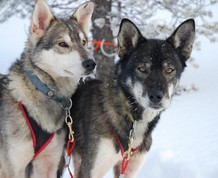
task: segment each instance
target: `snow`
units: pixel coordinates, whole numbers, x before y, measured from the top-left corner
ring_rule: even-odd
[[[100,28],[100,29],[104,27],[105,23],[105,19],[103,18],[98,18],[97,20],[96,18],[94,22],[96,26]]]
[[[217,74],[218,66],[218,47],[217,43],[211,44],[207,39],[202,39],[201,51],[193,51],[193,55],[200,67],[196,69],[188,64],[181,81],[182,85],[189,85],[193,83],[198,87],[198,91],[194,91],[182,94],[181,96],[175,96],[169,109],[165,112],[163,114],[159,123],[153,133],[153,144],[149,153],[146,161],[137,177],[144,178],[218,178],[218,123],[218,72]],[[25,21],[16,18],[12,18],[4,24],[0,24],[0,73],[7,73],[7,71],[12,62],[20,55],[23,50],[29,23]],[[110,171],[104,178],[112,178],[112,172]],[[69,177],[67,173],[65,173],[65,178]]]

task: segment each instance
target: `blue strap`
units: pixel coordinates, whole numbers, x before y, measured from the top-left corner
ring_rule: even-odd
[[[28,77],[31,81],[36,87],[37,89],[45,95],[48,96],[48,94],[50,90],[50,88],[48,86],[41,82],[41,81],[32,71],[28,71],[27,74]]]
[[[55,101],[60,103],[65,107],[68,102],[69,105],[69,99],[64,97],[59,97],[55,95],[54,90],[51,89],[45,84],[31,71],[27,71],[27,76],[39,91],[41,92],[49,98]]]

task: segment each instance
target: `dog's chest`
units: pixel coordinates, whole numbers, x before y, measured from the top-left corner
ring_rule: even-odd
[[[144,135],[147,130],[149,122],[150,122],[157,116],[159,112],[154,110],[147,109],[143,112],[142,116],[142,120],[136,121],[135,130],[135,138],[133,144],[134,149],[136,147],[137,147],[142,144],[144,137]]]

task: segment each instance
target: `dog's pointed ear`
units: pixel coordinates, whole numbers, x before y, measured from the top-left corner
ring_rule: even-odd
[[[87,36],[90,30],[91,19],[94,9],[94,3],[90,1],[88,2],[87,2],[78,7],[77,10],[76,10],[71,18],[74,20],[76,20],[82,28],[84,32],[85,32]]]
[[[177,28],[173,33],[167,40],[176,50],[183,60],[186,61],[188,60],[190,56],[192,51],[192,47],[194,42],[195,36],[195,23],[194,19],[190,19],[188,20],[187,20],[177,27]]]
[[[47,3],[43,0],[37,0],[35,6],[32,18],[32,24],[31,22],[30,32],[33,37],[37,39],[38,39],[42,36],[49,26],[51,22],[52,19],[54,19],[54,17]]]
[[[135,48],[139,42],[143,37],[141,33],[134,23],[128,19],[124,18],[121,22],[119,31],[118,36],[118,56],[122,58],[123,56],[131,54],[131,53]]]

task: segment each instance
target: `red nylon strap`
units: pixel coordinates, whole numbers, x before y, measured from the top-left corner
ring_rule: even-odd
[[[74,177],[71,171],[70,170],[69,165],[68,168],[68,172],[70,176],[70,178],[74,178]]]
[[[21,102],[19,102],[19,106],[25,119],[28,126],[30,130],[32,137],[33,145],[34,150],[36,146],[36,137],[31,125],[29,121],[23,106]]]
[[[118,135],[114,129],[114,132],[115,136],[120,148],[122,156],[124,153],[124,149],[122,144],[118,136]]]
[[[22,102],[19,102],[19,106],[22,112],[22,113],[30,130],[32,136],[32,141],[33,141],[33,148],[34,148],[34,150],[36,151],[34,155],[33,158],[32,158],[33,160],[36,159],[37,156],[44,150],[52,140],[54,137],[55,134],[53,133],[53,134],[52,133],[48,140],[46,140],[46,142],[43,145],[40,146],[40,148],[37,151],[35,150],[36,149],[36,145],[37,145],[37,138],[34,131],[33,128],[28,118],[27,115],[23,105]]]
[[[123,160],[122,161],[120,174],[124,174],[128,165],[129,161],[127,158],[127,156],[123,157]]]
[[[66,146],[67,151],[67,155],[70,156],[71,156],[72,153],[76,144],[75,139],[72,143],[72,139],[69,139],[67,143],[67,148]]]
[[[43,150],[47,147],[54,137],[55,134],[53,133],[49,139],[42,145],[38,151],[34,154],[33,159],[34,160]]]
[[[69,160],[65,166],[68,170],[68,172],[70,176],[70,178],[74,178],[74,177],[69,167],[70,162],[70,158],[72,153],[74,149],[76,144],[75,139],[73,142],[72,139],[69,139],[66,146],[67,154],[67,155],[69,159]]]
[[[118,135],[114,129],[114,132],[115,136],[120,148],[122,156],[123,156],[123,160],[122,161],[120,174],[124,174],[128,166],[129,160],[128,161],[128,156],[126,156],[128,155],[124,156],[124,149],[122,144],[120,140]],[[131,151],[133,153],[138,150],[138,149],[140,146],[135,147],[137,148],[132,148]]]

